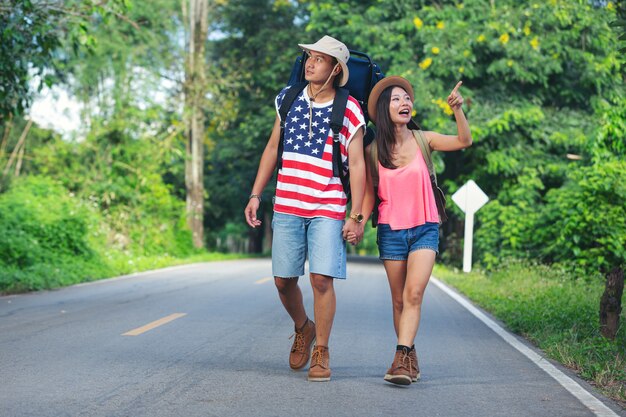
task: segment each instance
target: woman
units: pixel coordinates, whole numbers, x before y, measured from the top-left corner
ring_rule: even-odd
[[[377,83],[369,96],[368,113],[377,126],[376,142],[366,150],[371,155],[373,145],[377,150],[377,166],[367,166],[367,192],[363,207],[364,214],[371,213],[374,203],[372,181],[372,171],[378,169],[378,195],[380,199],[378,223],[378,243],[380,258],[384,263],[392,298],[394,327],[398,338],[394,360],[384,379],[394,384],[407,385],[417,381],[420,375],[414,343],[419,324],[423,295],[431,274],[438,251],[439,237],[439,215],[428,170],[417,141],[423,136],[432,151],[455,151],[469,147],[472,143],[469,125],[462,110],[463,98],[458,92],[462,82],[456,85],[447,99],[456,119],[458,135],[448,135],[427,131],[414,131],[409,128],[413,110],[414,94],[412,86],[405,78],[395,76],[386,78]],[[352,242],[353,235],[349,235],[348,240]]]

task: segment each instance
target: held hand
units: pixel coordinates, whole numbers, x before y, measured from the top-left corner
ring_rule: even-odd
[[[451,110],[460,110],[464,101],[463,97],[461,95],[458,91],[462,84],[462,81],[459,81],[454,88],[448,97],[447,100],[448,105],[453,109]]]
[[[354,246],[358,243],[356,235],[354,232],[349,232],[347,236],[347,241]]]
[[[257,219],[257,212],[259,207],[260,201],[256,198],[251,198],[248,203],[244,211],[246,221],[250,226],[254,228],[260,226],[262,222]]]
[[[358,244],[362,240],[364,231],[364,227],[363,223],[357,223],[352,220],[348,220],[344,225],[342,231],[342,235],[344,239],[353,245]]]

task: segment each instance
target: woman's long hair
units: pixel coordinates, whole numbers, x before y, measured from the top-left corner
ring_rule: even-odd
[[[389,111],[391,94],[392,91],[395,86],[393,85],[386,88],[380,95],[376,105],[376,113],[377,117],[376,124],[376,136],[375,136],[378,154],[378,159],[382,166],[388,169],[394,169],[398,168],[392,162],[393,149],[395,142],[395,136],[394,125],[391,119]]]

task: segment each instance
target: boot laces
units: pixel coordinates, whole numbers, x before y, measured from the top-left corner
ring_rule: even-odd
[[[410,370],[412,366],[412,362],[413,362],[410,356],[407,352],[402,352],[398,366],[398,367],[403,368],[407,370]]]
[[[311,367],[315,366],[319,366],[325,368],[323,358],[323,354],[321,350],[314,350],[314,351],[312,355],[311,362]]]
[[[295,335],[295,338],[294,343],[292,348],[292,352],[304,352],[305,350],[305,342],[304,333],[302,332],[295,332],[289,339],[293,338]]]

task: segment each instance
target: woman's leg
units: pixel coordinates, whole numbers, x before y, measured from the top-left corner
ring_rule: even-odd
[[[399,327],[400,319],[403,309],[403,295],[407,270],[407,260],[400,261],[398,260],[384,260],[384,265],[389,283],[391,294],[392,303],[394,328],[397,336],[399,335]]]
[[[412,346],[418,330],[421,314],[421,309],[424,292],[430,278],[435,261],[436,254],[433,250],[427,249],[422,249],[410,252],[407,264],[406,280],[404,286],[402,301],[403,301],[403,307],[399,322],[398,339],[398,344],[410,347]]]

